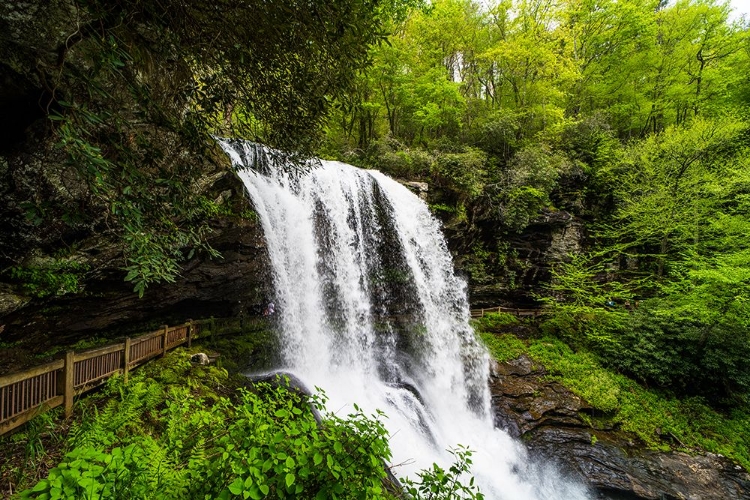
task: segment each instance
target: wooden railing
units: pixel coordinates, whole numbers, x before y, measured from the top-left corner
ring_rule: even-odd
[[[126,381],[129,371],[155,357],[164,355],[168,350],[185,343],[189,346],[211,320],[196,322],[191,321],[177,326],[165,326],[156,331],[134,338],[128,338],[122,343],[77,353],[69,350],[63,359],[16,373],[0,376],[0,436],[50,409],[64,404],[66,417],[71,416],[74,397],[100,385],[115,373],[123,373]]]
[[[499,307],[476,309],[471,309],[471,318],[480,318],[489,313],[500,313],[500,312],[512,314],[518,317],[537,317],[542,315],[546,312],[543,308],[529,309],[510,308],[497,306]]]

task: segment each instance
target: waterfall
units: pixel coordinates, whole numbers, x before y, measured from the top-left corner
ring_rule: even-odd
[[[488,499],[587,499],[584,487],[563,479],[553,468],[530,464],[522,446],[493,425],[488,384],[490,358],[470,327],[465,283],[454,274],[452,261],[439,225],[424,202],[399,183],[376,171],[364,171],[339,162],[326,161],[306,175],[291,178],[277,169],[251,169],[265,153],[259,145],[237,141],[219,141],[237,168],[262,224],[273,269],[276,311],[284,367],[306,383],[326,390],[329,410],[345,414],[354,402],[367,412],[385,411],[396,476],[407,476],[436,462],[446,468],[453,459],[446,449],[461,444],[474,450],[472,473]]]

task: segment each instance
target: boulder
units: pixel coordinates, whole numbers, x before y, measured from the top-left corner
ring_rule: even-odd
[[[591,429],[580,415],[593,411],[587,403],[557,382],[546,380],[544,368],[524,355],[516,359],[495,365],[490,385],[496,425],[525,442],[532,456],[555,463],[564,470],[587,484],[603,499],[682,499],[689,500],[750,499],[750,474],[740,466],[722,456],[708,453],[659,452],[647,449],[634,437],[615,429]]]
[[[197,353],[191,356],[190,362],[198,364],[201,365],[207,365],[211,362],[207,354],[200,352],[202,353]]]

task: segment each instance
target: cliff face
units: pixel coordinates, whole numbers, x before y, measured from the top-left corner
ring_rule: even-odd
[[[0,345],[11,346],[21,342],[32,351],[43,351],[53,342],[126,332],[136,332],[159,323],[213,315],[222,316],[258,307],[270,292],[267,259],[261,230],[239,180],[233,174],[228,160],[217,145],[201,145],[208,152],[198,155],[182,146],[181,130],[157,113],[144,110],[143,97],[134,95],[134,88],[124,85],[117,61],[99,61],[95,58],[121,57],[114,40],[110,53],[102,54],[90,14],[73,0],[0,2],[0,152]],[[223,255],[215,259],[200,250],[180,262],[181,272],[175,282],[147,287],[143,299],[133,292],[133,283],[125,282],[125,267],[132,263],[132,249],[125,240],[129,218],[119,205],[125,190],[140,188],[149,195],[129,199],[129,208],[140,209],[130,219],[151,217],[154,208],[161,212],[150,220],[162,221],[161,236],[169,242],[169,230],[190,231],[189,212],[169,209],[175,199],[204,199],[214,208],[207,225],[211,230],[205,241]],[[155,91],[177,79],[178,63],[166,61],[173,66],[129,75]],[[106,117],[123,119],[123,134],[117,135],[117,125],[107,129]],[[93,173],[86,163],[103,157],[110,161]],[[139,32],[144,44],[153,43],[154,32]],[[81,139],[80,149],[71,151],[65,141]],[[136,166],[136,171],[116,170],[127,161]],[[79,126],[71,136],[60,132],[65,126]],[[189,255],[177,242],[171,250]],[[99,184],[101,175],[110,175],[109,184]],[[127,180],[142,175],[147,181]],[[173,103],[179,111],[185,103]],[[88,153],[83,160],[74,154]],[[148,186],[151,178],[158,186]]]
[[[149,287],[141,299],[133,290],[133,284],[124,281],[122,246],[114,236],[97,232],[96,227],[87,233],[79,232],[63,258],[58,255],[67,233],[57,234],[45,229],[23,223],[12,229],[13,256],[15,261],[43,269],[49,262],[74,262],[84,270],[77,278],[76,292],[38,297],[29,294],[28,285],[4,273],[0,277],[0,341],[9,346],[17,346],[16,362],[1,363],[0,373],[12,371],[24,364],[24,358],[44,352],[54,345],[74,343],[81,340],[141,332],[165,323],[173,324],[192,318],[259,313],[263,304],[272,293],[270,269],[262,230],[244,193],[244,187],[231,171],[216,173],[206,189],[225,207],[245,216],[227,215],[214,217],[209,224],[212,230],[207,242],[222,255],[214,258],[203,252],[183,263],[180,275],[174,283],[164,283]],[[27,192],[13,189],[6,195],[11,199]]]
[[[572,256],[580,252],[586,243],[585,221],[567,210],[543,211],[522,232],[505,232],[499,225],[485,222],[473,223],[466,221],[457,223],[450,220],[444,220],[444,228],[449,247],[453,255],[457,271],[467,277],[470,301],[473,308],[498,306],[515,307],[533,307],[538,305],[536,296],[548,295],[544,288],[551,278],[551,267],[559,263],[569,261]]]

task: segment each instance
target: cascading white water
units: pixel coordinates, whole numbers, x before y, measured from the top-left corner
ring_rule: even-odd
[[[251,142],[221,141],[222,146],[237,167],[262,223],[272,264],[284,367],[309,385],[323,388],[329,397],[328,410],[339,411],[355,403],[371,414],[378,408],[386,413],[394,464],[395,475],[406,476],[435,462],[447,467],[453,458],[445,449],[461,444],[474,450],[472,472],[487,499],[587,499],[586,489],[565,480],[551,468],[530,465],[522,447],[493,424],[490,405],[488,356],[468,324],[469,312],[464,283],[454,275],[451,258],[438,224],[424,203],[403,186],[376,171],[365,171],[337,162],[325,161],[308,175],[292,179],[277,170],[261,175],[255,169],[265,150]]]

